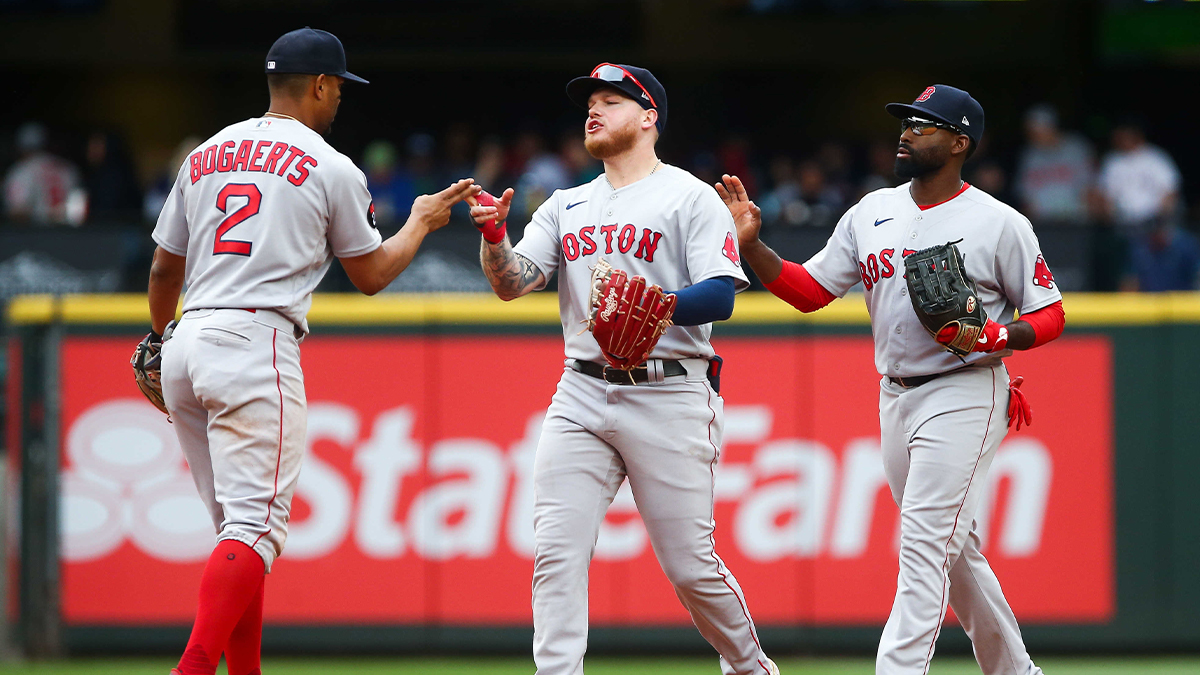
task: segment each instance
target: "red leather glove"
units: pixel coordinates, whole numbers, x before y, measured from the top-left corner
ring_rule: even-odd
[[[496,220],[494,219],[483,224],[475,223],[477,227],[486,241],[492,244],[497,244],[501,242],[506,235],[506,221],[497,224]],[[495,197],[486,191],[482,191],[475,198],[481,206],[494,206],[495,202]]]
[[[1019,389],[1023,382],[1023,377],[1019,376],[1011,380],[1009,386],[1010,399],[1008,406],[1009,428],[1015,423],[1017,432],[1021,429],[1022,424],[1029,427],[1032,422],[1032,412],[1030,404],[1024,393]]]
[[[972,351],[990,353],[1005,349],[1008,341],[1008,331],[1006,327],[989,318],[986,323],[982,332]],[[935,340],[942,344],[950,344],[958,333],[958,327],[954,325],[947,325],[936,335]]]

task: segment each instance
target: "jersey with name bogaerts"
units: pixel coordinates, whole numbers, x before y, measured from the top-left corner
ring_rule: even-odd
[[[153,240],[167,252],[186,257],[186,291],[184,310],[207,308],[271,309],[282,313],[307,332],[306,316],[311,304],[311,295],[335,257],[351,257],[369,253],[381,245],[365,177],[349,158],[332,148],[319,134],[296,120],[263,116],[233,124],[198,146],[183,164],[154,229]]]
[[[922,210],[912,199],[908,184],[871,192],[843,215],[825,248],[803,265],[820,285],[840,297],[861,281],[871,321],[878,373],[885,376],[910,377],[940,373],[981,361],[995,361],[1012,353],[1007,349],[996,354],[972,353],[962,360],[936,343],[920,322],[912,306],[904,276],[904,257],[918,250],[955,241],[963,256],[966,274],[976,282],[980,302],[990,318],[1002,324],[1011,322],[1017,309],[1024,315],[1060,301],[1062,296],[1045,261],[1031,223],[1016,210],[971,185],[946,202]]]
[[[714,277],[732,276],[739,291],[749,286],[742,268],[732,215],[713,188],[681,169],[665,164],[645,178],[615,191],[603,175],[586,184],[555,192],[537,209],[515,251],[535,264],[548,281],[557,272],[559,279],[559,301],[567,358],[604,362],[597,342],[583,327],[589,312],[591,269],[600,257],[631,276],[640,275],[667,291],[676,291]],[[714,353],[710,343],[711,323],[698,326],[670,326],[649,357],[657,359],[710,358]]]

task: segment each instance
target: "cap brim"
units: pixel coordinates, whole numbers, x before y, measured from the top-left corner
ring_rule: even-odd
[[[578,77],[569,81],[566,87],[566,93],[569,99],[578,106],[586,110],[588,106],[588,99],[598,88],[607,87],[621,92],[628,97],[642,104],[637,95],[641,93],[633,84],[618,83],[591,77]],[[636,90],[631,92],[626,88],[633,88]]]
[[[926,108],[912,104],[894,103],[890,103],[885,106],[886,112],[899,119],[903,119],[914,116],[917,116],[951,125],[955,125],[955,123],[932,111]]]
[[[360,77],[355,75],[348,72],[344,72],[338,75],[347,80],[364,84],[368,84],[369,81]]]

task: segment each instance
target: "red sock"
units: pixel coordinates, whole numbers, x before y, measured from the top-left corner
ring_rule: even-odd
[[[217,544],[206,565],[200,584],[199,607],[188,645],[178,667],[182,675],[214,675],[221,655],[235,626],[246,612],[248,606],[263,586],[264,562],[255,551],[243,543],[231,540],[222,540]]]
[[[229,675],[261,675],[260,655],[261,651],[262,621],[265,581],[264,576],[254,597],[234,629],[225,648],[225,656]]]

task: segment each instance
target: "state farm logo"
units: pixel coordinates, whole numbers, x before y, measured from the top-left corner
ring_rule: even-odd
[[[69,562],[80,562],[104,557],[127,541],[151,557],[169,561],[186,561],[206,559],[215,541],[214,524],[199,498],[182,456],[174,430],[163,415],[143,399],[115,399],[93,406],[73,423],[67,435],[66,450],[70,465],[62,474],[61,516],[62,557]]]
[[[428,560],[490,557],[506,551],[523,559],[533,559],[534,457],[544,413],[529,416],[521,438],[506,448],[487,438],[441,438],[425,446],[414,437],[417,414],[408,405],[386,410],[370,419],[351,406],[335,402],[313,402],[309,408],[308,444],[284,555],[288,559],[320,559],[347,545],[369,559],[398,559],[409,555]],[[771,437],[775,413],[768,405],[726,406],[725,448],[738,447],[739,462],[723,456],[716,469],[715,495],[718,507],[733,514],[717,526],[747,559],[760,562],[827,556],[838,560],[865,556],[871,536],[888,538],[887,545],[898,547],[898,517],[892,533],[871,532],[877,509],[891,509],[878,436],[852,439],[838,452],[816,439]],[[174,431],[159,412],[141,400],[114,400],[91,407],[72,424],[68,434],[69,467],[63,473],[63,556],[70,563],[105,557],[128,541],[151,557],[170,562],[203,561],[214,543],[213,527],[185,468]],[[994,459],[976,518],[981,539],[1001,557],[1032,557],[1040,547],[1053,469],[1051,452],[1035,438],[1023,435],[1004,443]],[[627,481],[617,494],[600,529],[594,558],[601,561],[635,560],[649,551],[649,541]],[[997,516],[995,486],[1005,484],[1005,513]],[[989,523],[1000,519],[1000,531],[989,536]]]

